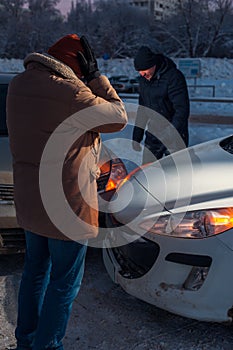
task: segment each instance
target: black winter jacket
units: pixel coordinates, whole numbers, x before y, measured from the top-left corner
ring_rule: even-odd
[[[145,143],[149,145],[155,139],[152,135],[160,136],[164,131],[163,123],[160,124],[161,116],[165,117],[177,130],[181,136],[186,146],[188,145],[188,129],[189,107],[189,99],[186,81],[182,72],[176,68],[175,64],[171,59],[161,54],[159,56],[160,64],[153,77],[150,81],[146,80],[144,77],[140,77],[140,82],[139,105],[135,125],[133,132],[133,140],[140,143],[143,139],[145,128],[147,127]],[[150,109],[157,112],[158,113],[151,113]],[[160,115],[160,119],[157,119],[158,115]],[[147,109],[140,106],[148,107]],[[152,136],[149,132],[151,130]]]

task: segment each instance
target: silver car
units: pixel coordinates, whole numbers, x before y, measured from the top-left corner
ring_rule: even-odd
[[[129,294],[170,312],[202,321],[231,322],[233,317],[233,275],[232,271],[233,261],[233,135],[204,143],[180,151],[134,171],[124,180],[112,198],[109,207],[108,222],[109,228],[103,253],[106,268],[113,281],[119,284]]]

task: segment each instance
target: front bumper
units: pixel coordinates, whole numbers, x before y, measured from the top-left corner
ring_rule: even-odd
[[[5,254],[13,254],[24,253],[25,251],[25,235],[23,230],[19,228],[11,229],[7,228],[5,229],[0,229],[0,255]]]
[[[138,246],[138,242],[131,243],[133,247],[127,252],[123,250],[127,249],[123,247],[111,248],[106,248],[103,252],[103,256],[106,267],[112,279],[122,287],[125,291],[134,296],[158,307],[179,315],[203,321],[226,322],[231,322],[233,315],[233,276],[232,272],[233,254],[232,250],[227,243],[229,235],[233,235],[233,229],[221,235],[221,240],[216,236],[210,237],[206,239],[182,239],[159,235],[154,235],[153,240],[146,238],[147,234],[143,237],[138,238],[141,242],[141,250],[137,252],[137,256],[141,256],[140,262],[143,262],[143,256],[148,263],[148,254],[152,255],[149,268],[143,264],[144,272],[142,270],[138,275],[133,273],[130,266],[127,271],[125,261],[130,260],[130,253],[136,253],[135,247]],[[118,227],[117,232],[121,237],[125,237],[125,243],[129,241],[128,234],[124,228]],[[203,273],[202,279],[195,285],[194,281],[195,277],[195,272],[201,270]],[[119,251],[124,257],[124,259],[120,258]]]

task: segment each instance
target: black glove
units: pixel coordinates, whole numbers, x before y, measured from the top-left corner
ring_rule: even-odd
[[[87,83],[91,81],[91,80],[100,76],[100,70],[99,72],[97,61],[91,48],[85,36],[82,36],[80,39],[81,44],[84,50],[84,53],[78,51],[77,56],[78,62],[79,60],[80,67],[85,79],[86,79]]]

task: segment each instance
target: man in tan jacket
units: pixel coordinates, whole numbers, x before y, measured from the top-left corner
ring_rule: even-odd
[[[95,57],[89,44],[85,37],[80,38],[74,33],[60,39],[48,50],[48,54],[31,53],[24,59],[25,71],[17,75],[9,86],[7,100],[7,120],[10,143],[13,159],[15,201],[18,224],[25,229],[26,243],[25,265],[19,292],[18,317],[16,330],[17,350],[63,349],[62,340],[65,333],[73,301],[79,291],[84,271],[84,263],[88,239],[98,235],[98,209],[96,177],[100,174],[97,165],[100,148],[99,132],[113,132],[121,130],[127,124],[127,116],[122,101],[110,84],[108,79],[100,74]],[[61,183],[60,187],[55,186],[51,192],[51,184],[47,178],[54,179],[54,183]],[[66,212],[67,203],[71,210]]]

